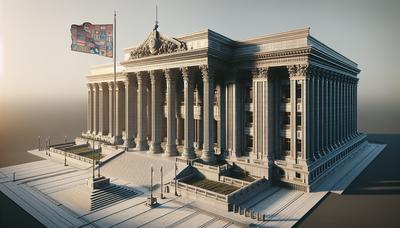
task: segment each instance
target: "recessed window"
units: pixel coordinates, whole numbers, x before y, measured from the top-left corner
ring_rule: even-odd
[[[301,178],[301,174],[297,172],[295,174],[296,178]]]

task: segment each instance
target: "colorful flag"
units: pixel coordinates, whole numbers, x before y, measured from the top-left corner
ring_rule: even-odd
[[[71,50],[74,51],[89,53],[113,58],[113,25],[111,24],[94,25],[90,23],[86,22],[81,25],[71,25],[71,37],[72,39]]]

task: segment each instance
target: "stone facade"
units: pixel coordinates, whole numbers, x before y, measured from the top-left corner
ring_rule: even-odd
[[[123,145],[130,151],[134,148],[152,153],[162,153],[166,156],[180,156],[186,159],[201,158],[205,163],[214,164],[219,159],[263,165],[266,169],[265,177],[274,182],[305,191],[311,191],[325,174],[340,164],[353,150],[366,141],[366,136],[357,131],[357,90],[359,69],[355,63],[315,39],[307,28],[240,41],[234,41],[215,32],[208,30],[176,38],[167,38],[154,29],[145,42],[137,47],[124,49],[125,57],[118,69],[116,86],[111,63],[93,67],[88,77],[87,131],[82,137],[94,138],[106,143]]]

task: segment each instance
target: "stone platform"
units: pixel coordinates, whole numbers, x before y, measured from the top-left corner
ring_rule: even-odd
[[[102,174],[111,178],[111,183],[125,189],[121,190],[116,189],[97,194],[105,194],[106,198],[100,198],[102,203],[95,203],[102,206],[91,208],[90,203],[91,192],[87,192],[86,181],[91,175],[91,169],[79,166],[64,166],[63,160],[51,159],[2,168],[0,170],[0,190],[44,225],[50,227],[92,226],[99,227],[225,227],[243,227],[252,225],[263,227],[289,227],[295,224],[330,191],[341,193],[383,149],[385,145],[370,143],[363,149],[355,153],[339,168],[330,174],[313,193],[306,193],[273,186],[266,191],[251,200],[247,201],[242,205],[266,215],[267,221],[261,222],[235,213],[219,210],[207,204],[197,201],[190,200],[168,194],[165,199],[159,199],[160,190],[155,190],[154,195],[158,197],[159,206],[154,208],[147,207],[145,203],[149,194],[148,189],[150,181],[149,169],[152,163],[155,171],[163,165],[165,172],[165,181],[174,175],[167,170],[173,170],[174,158],[168,159],[162,158],[157,155],[149,155],[144,152],[125,152],[104,165]],[[136,193],[131,195],[119,194],[113,192],[123,192],[127,189]],[[17,175],[14,183],[12,178],[14,171]],[[154,178],[156,184],[159,184],[159,176]],[[116,201],[110,199],[121,199]]]

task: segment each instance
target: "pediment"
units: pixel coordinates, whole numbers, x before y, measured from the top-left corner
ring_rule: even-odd
[[[137,59],[143,57],[153,56],[163,54],[178,52],[188,50],[185,42],[177,40],[178,39],[168,37],[163,35],[156,30],[153,30],[142,44],[130,52],[130,59]]]

